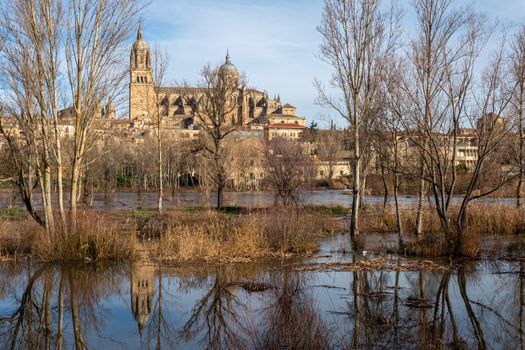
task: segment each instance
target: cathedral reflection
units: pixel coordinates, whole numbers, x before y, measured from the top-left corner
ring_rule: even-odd
[[[131,305],[133,317],[137,323],[139,332],[141,335],[143,333],[145,325],[148,320],[152,310],[152,303],[154,291],[154,281],[155,267],[149,263],[137,263],[132,266],[130,283],[131,285]]]

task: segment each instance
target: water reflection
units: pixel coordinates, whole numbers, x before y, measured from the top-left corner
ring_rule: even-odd
[[[463,262],[441,272],[363,271],[300,271],[278,263],[188,267],[160,267],[147,262],[140,262],[130,266],[87,267],[0,264],[0,349],[170,349],[174,348],[241,349],[329,349],[333,348],[484,349],[525,349],[524,321],[524,283],[525,262],[493,262]]]

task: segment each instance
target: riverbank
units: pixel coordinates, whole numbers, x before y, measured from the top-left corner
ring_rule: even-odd
[[[161,263],[210,262],[244,262],[259,259],[310,255],[318,249],[320,239],[347,231],[349,209],[341,207],[319,206],[305,206],[294,208],[251,208],[229,207],[220,212],[204,207],[192,207],[165,210],[161,216],[154,210],[126,210],[102,211],[90,209],[80,212],[76,234],[65,234],[63,230],[48,234],[19,208],[0,208],[0,259],[15,260],[30,258],[45,262],[75,262],[134,261],[148,254],[147,259]],[[424,214],[425,231],[419,240],[413,234],[415,226],[413,209],[409,207],[402,210],[402,235],[398,236],[393,207],[387,207],[385,211],[378,205],[368,205],[363,210],[360,219],[361,234],[354,239],[354,247],[349,243],[341,249],[358,252],[369,251],[379,255],[392,253],[402,256],[435,257],[449,256],[450,248],[441,230],[441,225],[435,211],[430,208]],[[525,210],[499,204],[477,203],[469,209],[468,228],[463,235],[460,252],[462,256],[476,258],[482,256],[498,257],[521,256],[525,250]]]
[[[105,213],[92,210],[83,211],[79,217],[76,234],[65,234],[60,229],[57,233],[46,234],[41,228],[18,209],[3,209],[0,214],[0,254],[3,258],[16,260],[31,257],[39,261],[54,262],[87,261],[134,261],[142,251],[148,251],[150,258],[158,262],[232,262],[279,256],[307,255],[318,250],[317,240],[321,237],[344,231],[344,222],[336,217],[346,209],[321,207],[258,209],[228,208],[220,212],[200,207],[191,207],[183,210],[166,210],[160,215],[151,210],[116,211]]]

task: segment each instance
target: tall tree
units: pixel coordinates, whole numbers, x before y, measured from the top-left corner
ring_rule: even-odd
[[[237,128],[236,114],[239,108],[238,93],[239,89],[246,85],[246,79],[238,74],[229,61],[229,54],[225,64],[220,67],[205,66],[201,72],[201,79],[198,88],[203,92],[195,107],[195,122],[202,131],[196,148],[205,158],[210,167],[211,179],[215,185],[217,193],[216,209],[221,209],[223,205],[223,198],[229,175],[229,161],[232,155],[229,145],[230,136]]]
[[[525,125],[525,25],[523,25],[520,30],[515,36],[512,44],[510,56],[510,76],[511,80],[515,85],[514,93],[511,102],[512,113],[515,119],[516,131],[516,139],[514,152],[515,162],[517,166],[518,178],[516,189],[516,206],[519,208],[523,206],[522,200],[523,192],[523,188],[525,184],[525,137],[524,133]]]
[[[18,0],[3,4],[1,17],[5,45],[2,51],[2,81],[6,92],[3,105],[9,115],[15,118],[25,137],[14,140],[12,135],[8,135],[4,127],[0,130],[8,140],[14,165],[19,175],[17,183],[23,199],[31,215],[49,231],[54,230],[54,218],[51,197],[52,168],[56,164],[59,187],[59,205],[61,217],[64,221],[62,194],[62,174],[60,136],[57,128],[59,53],[63,47],[61,33],[63,13],[61,0],[32,0],[24,1]],[[42,193],[43,219],[38,216],[32,207],[31,193],[33,186],[30,179],[34,170]]]
[[[155,127],[154,129],[157,149],[156,156],[158,171],[158,211],[162,213],[163,207],[164,183],[164,173],[163,134],[163,118],[167,113],[167,109],[170,103],[168,95],[161,96],[161,91],[165,76],[168,64],[168,57],[167,52],[162,50],[159,46],[154,46],[152,54],[153,70],[154,111],[152,111],[152,117]]]
[[[363,136],[363,129],[372,115],[380,81],[385,69],[388,58],[395,51],[399,32],[399,21],[400,13],[393,8],[383,14],[380,8],[381,0],[325,0],[322,21],[318,29],[322,36],[322,42],[320,46],[320,58],[333,68],[331,86],[337,89],[340,97],[330,97],[320,82],[315,82],[319,92],[318,103],[331,108],[349,123],[352,135],[352,149],[354,153],[354,159],[352,165],[353,185],[352,183],[353,197],[350,233],[352,237],[359,233],[358,221],[363,177],[363,150],[366,146],[366,140]]]
[[[124,48],[126,40],[130,37],[141,9],[141,4],[139,0],[69,0],[66,23],[66,43],[65,58],[67,65],[67,75],[69,83],[71,100],[74,112],[74,127],[69,212],[71,228],[74,232],[76,225],[77,201],[79,193],[81,174],[87,152],[93,146],[98,135],[93,129],[95,118],[102,101],[118,91],[127,76],[128,68],[123,64],[126,60],[128,53]]]

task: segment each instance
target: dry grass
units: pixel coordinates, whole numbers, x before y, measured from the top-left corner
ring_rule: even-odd
[[[76,261],[133,260],[137,253],[140,238],[149,241],[154,248],[153,254],[160,261],[243,261],[256,258],[311,253],[318,249],[317,239],[321,236],[344,231],[348,223],[335,217],[335,211],[324,208],[307,207],[303,208],[277,208],[265,210],[222,212],[203,210],[184,211],[180,210],[168,211],[162,215],[126,212],[103,214],[88,211],[80,215],[76,234],[66,234],[59,232],[48,235],[28,217],[9,220],[0,220],[0,257],[10,257],[33,256],[45,261]],[[488,204],[475,204],[470,207],[467,227],[461,241],[461,255],[474,257],[479,255],[481,242],[485,237],[522,234],[525,230],[525,210],[504,205]],[[439,220],[432,208],[425,211],[425,239],[414,242],[414,238],[405,240],[403,254],[429,257],[446,256],[450,253],[449,245],[444,239]],[[396,227],[392,207],[383,218],[380,207],[367,207],[360,219],[362,231],[395,231]],[[414,213],[405,210],[402,215],[404,232],[414,232]],[[134,233],[137,227],[140,232],[139,236]]]
[[[482,240],[491,237],[499,237],[520,235],[525,233],[525,209],[519,209],[509,205],[480,203],[474,203],[469,206],[467,222],[467,226],[463,233],[460,244],[460,255],[467,257],[477,257],[480,253]],[[431,207],[424,212],[424,239],[410,242],[410,234],[401,253],[414,256],[433,257],[446,256],[450,254],[451,246],[445,239],[437,213]],[[361,218],[361,224],[364,231],[375,232],[393,232],[397,229],[393,208],[389,208],[383,217],[380,207],[370,207]],[[402,219],[403,231],[410,233],[415,232],[415,211],[405,209],[402,213]],[[450,221],[453,226],[456,221],[456,206],[453,210]]]
[[[320,234],[339,232],[339,222],[333,216],[312,208],[286,209],[276,209],[233,214],[206,210],[186,211],[176,210],[167,212],[161,215],[137,215],[125,212],[105,214],[86,211],[79,216],[76,234],[64,233],[62,229],[48,235],[30,219],[0,222],[0,255],[6,257],[29,255],[44,261],[118,261],[134,259],[138,252],[140,239],[148,241],[153,248],[153,254],[159,261],[241,261],[268,256],[311,253],[319,248],[316,241]],[[135,229],[139,230],[138,236]]]
[[[21,256],[31,256],[43,261],[93,261],[112,260],[116,261],[132,259],[135,253],[136,239],[132,232],[124,233],[120,230],[117,224],[104,216],[85,213],[79,217],[77,230],[75,234],[67,234],[60,230],[49,235],[45,233],[44,229],[28,218],[23,220],[0,222],[0,256],[7,258],[17,258]]]
[[[156,254],[159,260],[166,261],[242,261],[250,259],[286,254],[301,254],[310,253],[318,249],[316,239],[320,233],[334,232],[335,228],[334,220],[309,211],[286,209],[288,210],[272,210],[231,217],[223,213],[211,212],[186,213],[174,212],[162,215],[166,229],[156,244]]]
[[[519,209],[513,206],[500,204],[484,204],[480,203],[469,206],[468,217],[468,232],[475,232],[481,236],[504,235],[516,235],[525,233],[525,209],[523,208]]]
[[[27,220],[8,221],[4,220],[0,220],[0,257],[7,257],[15,259],[26,256],[32,253],[33,245],[45,234],[42,228],[32,220],[26,219]]]
[[[105,216],[92,213],[83,213],[79,218],[77,224],[77,231],[73,234],[66,234],[60,231],[48,235],[44,235],[33,249],[33,254],[40,259],[46,261],[119,261],[130,260],[134,258],[136,247],[136,239],[133,231],[124,232],[120,229],[118,224]]]
[[[238,225],[221,213],[209,212],[204,212],[196,214],[163,215],[167,228],[155,243],[157,258],[162,261],[189,261],[236,260],[260,257],[268,252],[262,232],[255,224],[247,225]]]

